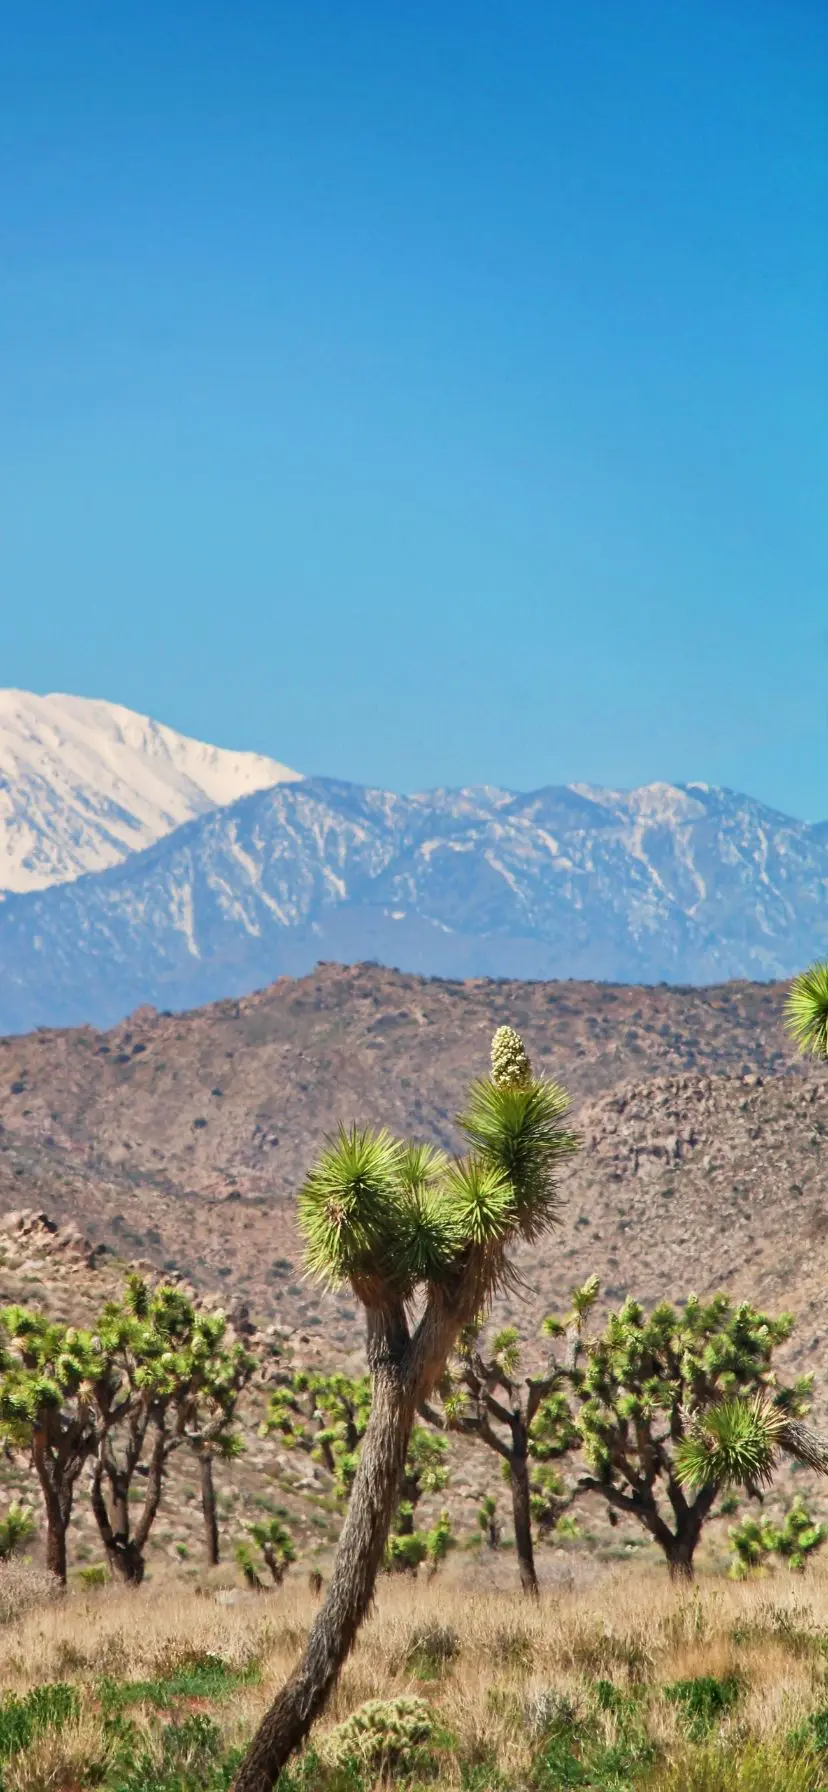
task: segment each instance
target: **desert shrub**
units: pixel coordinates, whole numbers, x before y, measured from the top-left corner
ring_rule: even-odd
[[[434,1715],[426,1701],[417,1697],[401,1697],[393,1700],[369,1700],[324,1738],[322,1754],[331,1764],[356,1765],[381,1773],[407,1773],[425,1765],[429,1746],[437,1740],[438,1728]]]
[[[460,1641],[456,1631],[451,1627],[434,1622],[413,1626],[407,1637],[402,1654],[402,1665],[424,1677],[436,1677],[456,1658],[460,1650]]]
[[[0,1624],[9,1623],[22,1617],[27,1611],[61,1597],[62,1590],[54,1575],[32,1564],[13,1558],[0,1564]]]
[[[111,1577],[107,1568],[104,1564],[96,1563],[81,1568],[76,1571],[76,1578],[79,1584],[86,1590],[92,1590],[103,1587],[109,1584]]]
[[[702,1748],[690,1747],[651,1781],[652,1792],[825,1792],[824,1770],[811,1750],[780,1743],[734,1741],[709,1743]]]
[[[732,1674],[720,1678],[712,1675],[703,1675],[675,1682],[664,1688],[664,1697],[678,1708],[692,1737],[700,1739],[734,1708],[741,1694],[742,1684],[738,1676]]]
[[[114,1731],[115,1759],[106,1776],[106,1792],[227,1792],[238,1764],[238,1753],[225,1750],[220,1729],[213,1720],[200,1713],[165,1726],[159,1735],[149,1734],[130,1724],[123,1724]]]
[[[36,1527],[33,1515],[29,1509],[13,1502],[8,1508],[4,1516],[0,1521],[0,1562],[5,1562],[22,1550],[35,1534]]]
[[[0,1704],[0,1760],[5,1761],[21,1751],[41,1732],[49,1728],[58,1729],[78,1714],[78,1695],[73,1687],[64,1682],[34,1688],[22,1698],[10,1694]]]

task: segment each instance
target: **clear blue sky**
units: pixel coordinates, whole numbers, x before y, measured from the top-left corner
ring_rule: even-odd
[[[7,11],[0,50],[0,684],[109,696],[220,743],[262,749],[302,768],[410,790],[438,783],[496,782],[520,788],[578,779],[626,785],[661,777],[730,783],[805,816],[828,816],[828,13],[823,0],[391,0],[33,0]]]

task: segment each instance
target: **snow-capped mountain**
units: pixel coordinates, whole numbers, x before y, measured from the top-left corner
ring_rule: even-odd
[[[44,696],[4,689],[0,693],[0,891],[26,892],[69,881],[84,873],[105,870],[203,812],[300,774],[258,754],[222,750],[186,737],[152,719],[112,703],[57,694]]]
[[[588,977],[627,982],[707,983],[738,977],[765,979],[787,976],[817,954],[828,955],[828,825],[798,822],[737,793],[701,785],[652,785],[629,793],[569,785],[520,794],[496,789],[437,790],[409,798],[322,778],[275,785],[191,821],[116,868],[43,893],[8,897],[0,907],[0,1027],[11,1031],[41,1023],[110,1022],[142,1002],[177,1008],[247,992],[283,973],[304,973],[320,960],[374,959],[405,970],[448,976]]]

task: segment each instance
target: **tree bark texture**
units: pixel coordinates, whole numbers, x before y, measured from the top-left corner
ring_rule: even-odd
[[[371,1411],[326,1597],[312,1626],[303,1657],[264,1718],[237,1773],[232,1792],[271,1792],[285,1763],[306,1738],[312,1724],[324,1709],[370,1605],[400,1490],[413,1423],[418,1406],[432,1392],[459,1329],[477,1308],[479,1292],[470,1276],[451,1299],[444,1295],[432,1298],[412,1340],[402,1308],[368,1313],[368,1358],[373,1390]]]
[[[528,1596],[538,1598],[539,1590],[534,1555],[531,1520],[529,1473],[526,1454],[513,1449],[509,1466],[513,1520],[521,1589]]]
[[[199,1455],[202,1505],[206,1558],[209,1566],[217,1566],[220,1560],[219,1549],[219,1538],[213,1470],[213,1461],[211,1452],[204,1450]]]
[[[162,1431],[157,1431],[149,1457],[145,1497],[138,1522],[132,1533],[129,1497],[132,1473],[118,1467],[114,1461],[102,1456],[95,1465],[91,1491],[93,1512],[110,1566],[115,1574],[130,1585],[140,1585],[144,1577],[146,1544],[159,1507],[163,1485],[163,1475],[170,1441]],[[109,1482],[110,1496],[108,1505],[103,1490],[104,1475]]]

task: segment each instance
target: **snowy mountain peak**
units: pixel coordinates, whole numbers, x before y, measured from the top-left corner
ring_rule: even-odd
[[[0,891],[28,892],[111,867],[197,815],[273,785],[298,779],[302,775],[262,755],[221,749],[187,737],[149,717],[110,702],[61,694],[40,695],[8,689],[0,691]]]

